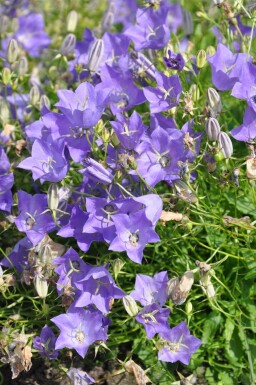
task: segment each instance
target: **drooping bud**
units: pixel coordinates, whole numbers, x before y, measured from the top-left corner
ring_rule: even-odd
[[[51,183],[51,184],[49,187],[47,194],[48,207],[53,211],[57,209],[58,208],[59,200],[58,191],[58,187],[56,183]]]
[[[136,316],[138,314],[139,310],[135,300],[129,295],[126,296],[122,298],[122,302],[124,306],[127,313],[132,317]]]
[[[71,10],[73,11],[70,11],[67,17],[67,31],[70,32],[74,32],[76,28],[78,20],[78,15],[76,11],[75,10]]]
[[[218,93],[215,89],[211,88],[208,88],[206,97],[207,99],[207,103],[212,117],[216,117],[221,111],[222,110],[222,106],[220,97]]]
[[[76,43],[76,36],[74,34],[70,33],[64,38],[64,39],[61,46],[60,53],[64,56],[66,56],[74,50]]]
[[[231,157],[233,153],[233,146],[232,142],[227,133],[224,132],[220,132],[218,138],[218,143],[222,153],[226,159]]]
[[[183,8],[182,14],[183,12],[183,26],[184,32],[186,36],[190,36],[193,32],[193,22],[191,14],[188,10],[184,9]]]
[[[219,122],[214,118],[209,118],[206,122],[205,128],[206,134],[209,140],[213,141],[217,141],[218,137],[219,134],[221,130],[220,127]]]
[[[110,30],[112,25],[113,25],[114,18],[115,12],[115,7],[114,2],[110,2],[108,7],[103,16],[101,23],[101,30],[102,34]]]
[[[101,63],[104,53],[104,43],[102,39],[97,39],[92,45],[91,49],[88,56],[88,69],[93,72],[95,72]]]
[[[37,274],[34,279],[34,285],[36,290],[39,297],[43,299],[47,297],[48,291],[48,285],[47,281],[44,277]]]
[[[0,15],[0,35],[5,34],[5,32],[6,32],[8,28],[9,20],[7,16],[5,15]]]
[[[206,55],[206,54],[205,50],[200,50],[197,55],[196,59],[196,63],[197,67],[201,69],[202,68],[204,67],[207,62]]]
[[[19,47],[17,41],[15,39],[11,39],[8,45],[7,50],[7,59],[10,64],[12,64],[17,60],[19,53]]]
[[[45,95],[42,95],[40,98],[40,103],[39,101],[40,109],[40,111],[43,107],[47,107],[45,108],[50,109],[50,102],[49,98]]]
[[[199,87],[195,84],[192,84],[190,88],[189,92],[191,95],[192,100],[193,102],[197,102],[199,100],[200,96],[200,91]]]
[[[8,67],[4,67],[6,68],[3,68],[2,73],[2,79],[4,84],[6,85],[10,83],[11,77],[11,72],[9,68]]]
[[[35,84],[31,89],[29,95],[30,102],[32,106],[34,106],[39,102],[40,98],[40,93],[39,89]]]
[[[214,273],[210,265],[204,262],[196,261],[196,264],[199,268],[199,274],[200,278],[199,282],[201,287],[203,291],[208,297],[210,299],[214,298],[215,296],[215,290],[213,285],[211,282],[211,277],[212,277]]]
[[[20,77],[25,75],[28,71],[28,61],[26,57],[24,55],[19,61],[17,68],[18,74]]]

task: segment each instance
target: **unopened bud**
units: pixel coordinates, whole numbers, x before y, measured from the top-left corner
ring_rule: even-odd
[[[200,50],[197,55],[196,59],[196,63],[197,67],[201,69],[202,68],[204,67],[207,62],[206,55],[206,54],[205,50]]]
[[[225,0],[213,0],[213,3],[218,6],[222,4],[224,1]]]
[[[206,50],[206,54],[210,56],[214,55],[216,52],[216,51],[215,47],[211,46],[208,46]]]
[[[48,190],[47,195],[48,207],[53,211],[57,209],[58,207],[59,202],[58,191],[58,187],[56,183],[51,183],[51,184]]]
[[[67,17],[67,31],[70,32],[74,32],[77,26],[78,19],[78,15],[76,11],[74,10],[70,11],[70,12]]]
[[[115,11],[115,7],[114,2],[110,2],[108,7],[106,11],[103,16],[101,23],[101,30],[102,34],[110,30],[112,25],[113,25]]]
[[[31,105],[34,106],[39,102],[40,98],[40,93],[39,89],[35,84],[31,89],[29,95]]]
[[[115,279],[117,278],[123,267],[125,263],[120,259],[118,258],[113,261],[113,270]]]
[[[88,56],[88,68],[90,71],[95,72],[101,63],[103,58],[104,52],[104,43],[102,39],[97,39],[92,45],[91,49]]]
[[[9,68],[8,67],[4,67],[6,68],[3,68],[2,73],[2,80],[5,85],[9,84],[11,79],[11,72]]]
[[[110,138],[110,133],[108,128],[104,127],[103,127],[101,135],[102,139],[104,143],[108,143]]]
[[[231,157],[233,153],[233,146],[232,142],[227,133],[223,132],[220,132],[218,138],[218,143],[221,150],[221,151],[226,159]]]
[[[129,295],[128,295],[124,297],[123,296],[122,301],[124,306],[127,313],[132,317],[136,316],[138,314],[139,310],[137,305],[134,299]]]
[[[211,88],[208,88],[206,97],[207,99],[207,103],[211,113],[212,113],[213,117],[214,117],[220,113],[222,109],[222,106],[220,97],[218,93],[215,89]]]
[[[39,101],[40,109],[40,111],[43,107],[47,107],[45,108],[50,109],[50,102],[49,98],[45,95],[42,95],[40,98],[40,103]]]
[[[68,55],[70,53],[74,50],[76,43],[76,36],[74,34],[70,33],[64,39],[61,46],[60,53],[64,56]]]
[[[5,15],[0,15],[0,35],[5,34],[5,32],[6,32],[8,28],[9,20],[7,16]]]
[[[39,297],[43,299],[47,297],[48,291],[48,284],[46,279],[42,276],[36,275],[34,279],[34,285],[36,290]]]
[[[209,140],[213,141],[217,141],[220,131],[221,131],[219,123],[215,118],[209,118],[206,122],[205,128],[206,134]]]
[[[24,55],[19,61],[17,68],[18,74],[20,76],[24,76],[28,71],[28,62],[26,57]]]
[[[4,127],[8,123],[10,119],[10,112],[8,103],[1,97],[0,98],[0,119]]]
[[[7,52],[7,59],[10,64],[14,63],[17,59],[19,54],[19,47],[17,41],[15,39],[11,39],[8,45]]]
[[[188,10],[184,9],[183,10],[183,27],[185,35],[188,36],[192,34],[193,32],[193,22],[191,14]]]
[[[120,143],[120,142],[115,132],[113,132],[113,134],[111,136],[111,143],[112,143],[114,147],[118,147]]]
[[[193,306],[191,302],[192,301],[188,301],[185,306],[186,313],[187,315],[191,315],[193,311]]]
[[[190,91],[189,91],[191,95],[192,100],[193,102],[197,102],[199,100],[200,96],[200,91],[199,87],[195,84],[192,84],[190,88]]]

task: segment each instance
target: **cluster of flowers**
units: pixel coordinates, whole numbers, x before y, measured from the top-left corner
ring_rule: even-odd
[[[155,229],[162,211],[162,198],[156,193],[155,186],[163,181],[170,185],[184,178],[184,165],[194,161],[199,151],[203,134],[193,131],[194,122],[190,119],[180,130],[172,118],[161,113],[178,106],[182,90],[179,73],[186,68],[187,79],[195,74],[202,65],[201,61],[186,62],[182,54],[188,48],[188,38],[193,29],[191,15],[177,4],[170,4],[167,0],[148,2],[142,7],[132,0],[110,1],[96,36],[90,29],[85,29],[82,42],[77,42],[74,33],[67,34],[60,49],[60,58],[65,56],[71,81],[79,84],[76,89],[62,89],[57,91],[58,99],[53,112],[37,77],[32,78],[30,95],[20,93],[7,86],[11,70],[22,76],[27,70],[26,53],[36,58],[52,41],[45,32],[42,15],[29,12],[29,2],[20,0],[1,7],[1,35],[7,35],[1,42],[1,56],[4,61],[3,81],[8,97],[2,104],[6,103],[14,118],[20,121],[30,154],[18,164],[18,168],[32,172],[33,181],[50,184],[47,194],[41,192],[38,183],[34,195],[18,190],[18,214],[13,220],[18,230],[26,235],[0,264],[7,267],[15,266],[26,283],[34,282],[39,296],[45,299],[53,268],[58,277],[57,290],[69,310],[51,319],[60,330],[58,339],[47,325],[34,341],[34,347],[50,358],[56,358],[60,349],[67,347],[75,350],[84,357],[90,345],[98,341],[106,341],[109,321],[106,315],[111,309],[114,299],[123,298],[124,303],[136,300],[144,307],[136,316],[136,320],[144,325],[148,339],[158,334],[159,360],[174,362],[178,360],[186,364],[201,342],[190,334],[185,322],[171,329],[168,323],[169,310],[161,307],[166,303],[168,278],[166,272],[159,273],[154,278],[138,275],[134,290],[129,297],[116,285],[106,265],[93,267],[85,263],[74,249],[67,250],[52,241],[48,235],[55,231],[59,237],[73,237],[82,251],[87,252],[94,241],[104,241],[113,252],[125,252],[133,262],[141,263],[146,244],[160,241]],[[254,87],[256,67],[248,55],[241,53],[234,54],[220,42],[215,53],[207,57],[212,69],[213,85],[219,90],[232,90],[232,95],[248,101],[243,125],[232,130],[231,134],[236,139],[252,143],[255,137],[256,99]],[[221,132],[217,117],[222,107],[217,90],[210,89],[207,96],[206,134],[210,140],[217,141],[225,159],[232,155],[232,144],[226,132]],[[14,181],[4,147],[8,140],[8,134],[0,135],[0,209],[9,214],[13,203],[11,191]],[[180,52],[176,53],[168,47],[171,32],[175,34],[179,27],[183,27],[185,36],[180,43]],[[41,118],[29,125],[24,125],[24,116],[29,107],[40,104]],[[150,116],[146,126],[144,115],[132,109],[145,103],[149,105]],[[9,17],[18,16],[17,30],[11,36],[8,32]],[[124,29],[119,33],[109,32],[114,23],[121,23]],[[69,18],[70,32],[75,30],[76,17],[73,12]],[[74,186],[71,179],[74,174],[80,175],[81,184]],[[165,56],[157,50],[167,48]],[[23,15],[17,15],[17,3]],[[1,118],[4,123],[3,108],[1,106]],[[73,53],[72,61],[67,59]],[[145,104],[141,111],[147,111]]]

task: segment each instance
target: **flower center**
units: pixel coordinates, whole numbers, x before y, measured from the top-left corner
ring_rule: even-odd
[[[82,343],[84,340],[85,339],[85,335],[83,331],[79,330],[77,330],[75,336],[76,340],[80,343]]]
[[[132,233],[131,233],[129,237],[129,241],[132,246],[136,246],[138,245],[139,237],[138,233],[136,232]]]
[[[111,204],[106,204],[104,207],[104,211],[108,214],[113,214],[115,211],[115,207]]]
[[[164,168],[168,166],[166,165],[168,165],[170,160],[166,155],[162,155],[159,160],[160,165]]]

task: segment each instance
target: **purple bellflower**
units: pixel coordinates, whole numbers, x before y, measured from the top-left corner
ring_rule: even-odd
[[[159,49],[164,48],[167,44],[169,40],[170,36],[170,31],[168,26],[166,23],[167,14],[164,9],[156,14],[152,10],[148,8],[149,9],[138,9],[136,15],[136,19],[137,23],[133,26],[128,27],[125,31],[124,34],[130,38],[134,43],[135,49],[139,51],[147,48],[154,49]]]
[[[181,71],[185,65],[185,61],[183,57],[180,53],[176,53],[170,50],[168,50],[168,56],[163,58],[165,63],[167,67],[172,69],[175,70]]]
[[[251,143],[255,143],[256,141],[256,113],[254,109],[248,106],[245,112],[243,120],[243,124],[231,130],[231,134],[236,140]]]
[[[81,370],[74,368],[70,368],[67,373],[67,375],[73,382],[73,384],[77,384],[86,385],[95,384],[95,382],[93,378],[91,377],[85,372]]]
[[[156,334],[164,331],[167,332],[169,331],[168,317],[170,313],[170,309],[165,309],[156,304],[152,304],[145,307],[140,311],[136,317],[136,321],[142,324],[145,328],[146,333],[148,338],[153,338]]]
[[[14,37],[26,52],[27,51],[31,57],[38,57],[43,49],[48,47],[51,42],[51,40],[47,33],[44,30],[44,22],[42,14],[30,13],[28,15],[22,16],[18,18],[18,29],[15,34]]]
[[[141,263],[143,256],[143,250],[147,243],[152,243],[157,242],[160,240],[152,225],[151,221],[148,220],[143,210],[138,212],[130,215],[124,214],[119,214],[115,215],[112,219],[115,223],[116,231],[117,236],[113,240],[110,245],[109,250],[118,251],[126,251],[129,258],[133,261],[137,263]]]
[[[208,57],[208,61],[210,64],[212,71],[212,80],[213,84],[217,89],[222,91],[231,89],[239,79],[241,73],[244,65],[247,65],[248,58],[246,53],[233,54],[224,44],[219,43],[217,47],[217,52],[213,55]],[[248,59],[251,61],[251,58]]]
[[[44,237],[48,232],[55,230],[56,226],[50,214],[47,213],[47,196],[43,194],[39,194],[31,195],[19,189],[18,194],[18,206],[20,213],[14,220],[17,227],[20,231],[25,232],[28,238],[34,246],[38,244]]]
[[[159,351],[158,355],[158,359],[162,361],[169,362],[173,363],[179,361],[186,365],[189,365],[191,355],[195,352],[202,343],[201,340],[191,335],[186,323],[182,322],[168,331],[163,331],[159,333],[160,339],[158,343],[157,343]]]
[[[179,179],[179,172],[178,161],[185,159],[184,154],[184,146],[181,137],[182,133],[179,131],[179,139],[174,139],[162,128],[158,127],[152,132],[150,145],[146,141],[137,147],[138,154],[140,154],[136,160],[137,162],[139,172],[150,186],[154,187],[159,182],[164,180],[170,183],[175,180]]]
[[[141,303],[142,306],[147,306],[155,303],[160,306],[164,305],[167,299],[167,290],[168,276],[166,271],[158,273],[152,277],[146,275],[138,274],[136,275],[135,290],[131,292],[130,296],[131,295],[133,299]]]
[[[178,104],[180,95],[182,91],[180,80],[178,75],[174,75],[169,77],[159,72],[156,76],[157,83],[157,87],[147,87],[143,89],[144,94],[150,105],[150,109],[151,113],[156,113],[160,112],[165,111],[172,108]]]
[[[9,173],[10,168],[10,164],[7,156],[3,148],[0,145],[0,210],[10,212],[13,202],[11,190],[12,187],[14,182],[14,177],[12,173]]]
[[[57,339],[52,330],[48,326],[44,326],[41,332],[40,336],[35,337],[33,340],[33,347],[37,350],[38,350],[41,355],[46,357],[50,359],[54,359],[57,358],[59,353],[55,349],[55,345],[56,339]]]
[[[75,307],[80,307],[87,306],[92,304],[96,306],[101,312],[105,314],[110,311],[110,306],[114,298],[121,298],[126,295],[122,290],[117,287],[112,277],[108,271],[104,266],[99,266],[97,267],[92,267],[89,271],[81,280],[76,282],[76,287],[80,290],[81,294],[75,302]]]
[[[107,339],[106,328],[103,327],[103,318],[102,313],[94,311],[94,312],[80,308],[81,309],[73,309],[64,314],[62,314],[51,319],[51,321],[57,325],[60,330],[60,334],[56,341],[55,348],[59,350],[66,347],[71,349],[75,349],[79,355],[84,358],[87,352],[89,347],[96,341],[101,340],[105,341]]]
[[[32,156],[27,158],[20,163],[18,167],[24,169],[32,171],[33,179],[36,180],[40,178],[40,182],[43,183],[44,181],[57,182],[62,180],[66,175],[69,169],[69,165],[67,159],[67,155],[65,149],[65,144],[63,138],[55,141],[51,141],[35,140],[32,147]]]

